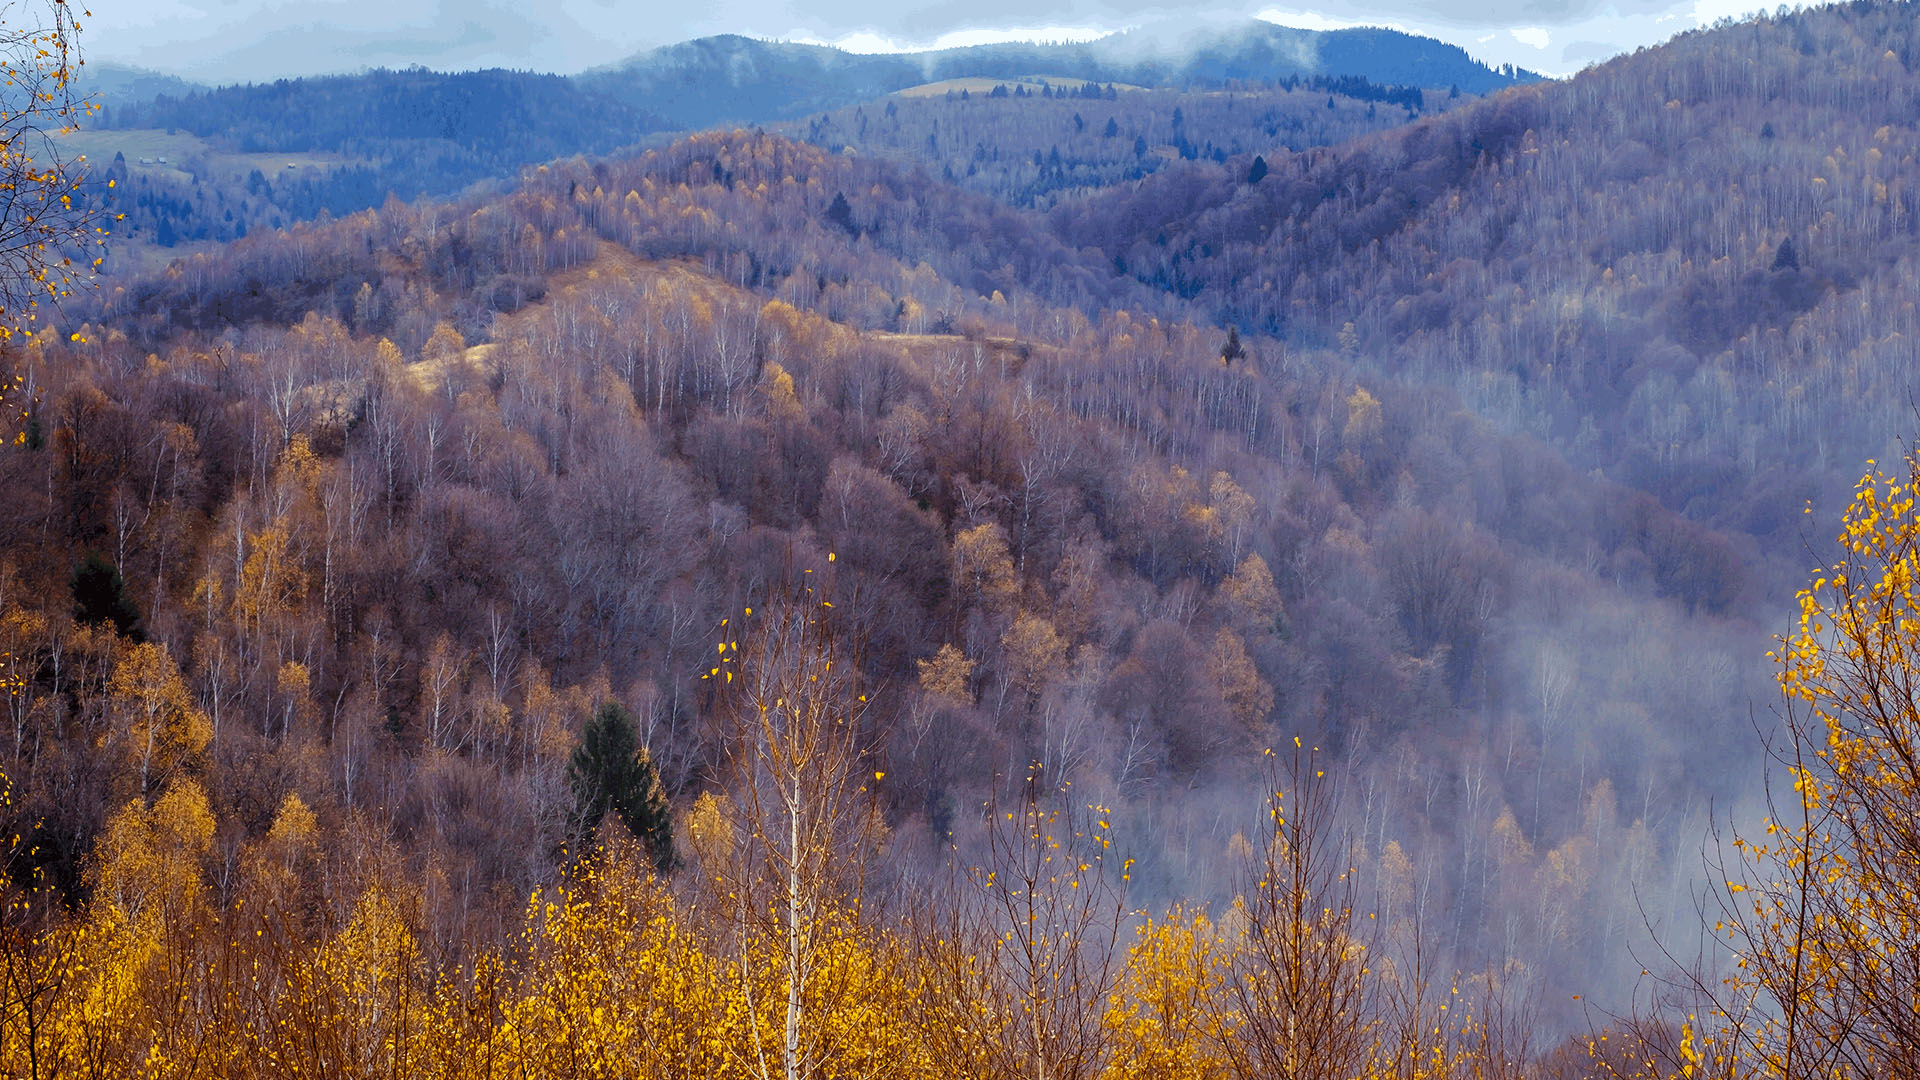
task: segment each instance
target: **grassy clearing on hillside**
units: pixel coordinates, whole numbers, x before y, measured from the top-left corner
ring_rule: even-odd
[[[116,153],[124,154],[129,170],[176,174],[183,182],[196,173],[205,178],[233,177],[243,179],[257,168],[271,180],[281,173],[300,170],[329,169],[360,163],[358,159],[327,153],[241,153],[222,150],[195,135],[182,131],[172,133],[159,129],[130,129],[122,130],[83,130],[60,137],[65,150],[103,166],[111,162]]]
[[[936,97],[950,92],[957,93],[964,90],[974,94],[989,94],[996,86],[1007,85],[1010,93],[1015,86],[1024,86],[1031,92],[1039,92],[1043,86],[1050,86],[1057,92],[1079,90],[1091,81],[1074,77],[1044,75],[1028,75],[1007,78],[965,77],[942,80],[897,91],[898,96],[913,97]],[[1145,88],[1129,84],[1100,82],[1100,87],[1111,86],[1118,91],[1137,91]]]

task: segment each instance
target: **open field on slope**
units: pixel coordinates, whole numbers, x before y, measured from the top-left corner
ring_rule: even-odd
[[[359,159],[328,153],[246,153],[223,151],[197,136],[183,130],[170,133],[162,129],[81,130],[58,137],[61,148],[72,155],[83,155],[98,167],[110,164],[116,152],[124,155],[129,170],[172,175],[186,182],[196,173],[204,177],[230,177],[243,179],[256,168],[273,181],[282,173],[301,170],[330,169],[360,163]]]
[[[1006,85],[1010,92],[1017,86],[1024,86],[1031,92],[1039,92],[1043,86],[1051,86],[1055,91],[1080,89],[1092,81],[1075,77],[1044,75],[1027,75],[1004,78],[978,77],[961,77],[923,84],[897,91],[897,96],[914,97],[934,97],[966,91],[972,94],[990,93],[996,86]],[[1130,84],[1101,82],[1101,86],[1111,86],[1120,91],[1137,91],[1145,88]]]

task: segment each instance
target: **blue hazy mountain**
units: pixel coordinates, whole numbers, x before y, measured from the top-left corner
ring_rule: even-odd
[[[99,62],[87,62],[75,84],[79,92],[108,107],[150,100],[163,96],[184,96],[207,87],[179,77],[142,68]]]
[[[525,166],[577,155],[604,155],[686,130],[776,123],[867,102],[910,87],[961,77],[1004,79],[1040,74],[1110,84],[1200,90],[1227,84],[1300,84],[1333,97],[1404,105],[1411,119],[1422,97],[1415,87],[1482,94],[1539,77],[1525,71],[1491,69],[1443,42],[1385,30],[1306,31],[1248,20],[1237,24],[1132,31],[1084,43],[987,45],[908,54],[857,54],[830,47],[715,36],[650,50],[615,66],[571,77],[512,70],[437,72],[420,67],[210,88],[130,69],[90,68],[88,86],[107,107],[92,126],[190,133],[224,153],[326,153],[345,160],[326,170],[245,177],[242,192],[233,177],[130,174],[125,195],[162,245],[177,239],[230,239],[249,227],[362,210],[392,193],[404,199],[450,193],[476,182],[514,176]],[[211,202],[195,183],[218,187]]]
[[[1038,74],[1156,87],[1212,86],[1235,80],[1261,82],[1316,76],[1365,79],[1372,83],[1459,89],[1477,95],[1541,78],[1526,70],[1495,69],[1473,59],[1463,49],[1433,39],[1386,29],[1302,30],[1251,20],[1230,25],[1121,33],[1084,43],[1046,44],[1010,43],[901,54],[855,54],[829,47],[764,41],[733,35],[710,37],[649,50],[615,66],[577,76],[582,86],[663,116],[683,128],[789,119],[874,98],[923,83],[961,77],[1007,78]]]

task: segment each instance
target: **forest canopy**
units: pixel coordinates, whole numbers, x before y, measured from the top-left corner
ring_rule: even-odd
[[[1898,702],[1908,518],[1909,479],[1834,480],[1900,432],[1912,125],[1868,93],[1910,94],[1902,5],[1864,4],[1760,18],[1487,99],[1331,97],[1310,83],[1088,96],[1025,92],[863,103],[771,131],[702,132],[612,154],[588,146],[464,192],[259,224],[265,191],[231,204],[246,236],[196,245],[153,272],[123,266],[0,349],[0,411],[0,771],[7,779],[0,1047],[34,1072],[509,1075],[918,1073],[1078,1077],[1337,1075],[1672,1075],[1780,1058],[1868,1076],[1909,1045],[1888,1012],[1907,976],[1846,926],[1905,940],[1897,834],[1902,711],[1853,712],[1863,690]],[[1757,833],[1771,760],[1753,722],[1785,685],[1782,736],[1801,787]],[[1821,566],[1798,631],[1765,658],[1811,546]],[[1701,926],[1701,894],[1762,916]],[[1697,855],[1714,827],[1740,844],[1703,869]],[[1840,548],[1803,530],[1846,513]]]

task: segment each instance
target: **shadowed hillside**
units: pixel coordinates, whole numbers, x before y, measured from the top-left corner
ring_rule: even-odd
[[[1056,211],[1054,225],[1072,244],[1097,246],[1133,277],[1188,299],[1216,319],[1368,356],[1385,371],[1449,383],[1506,430],[1526,430],[1698,517],[1767,537],[1771,550],[1792,550],[1800,500],[1837,494],[1858,463],[1910,427],[1911,305],[1915,225],[1914,22],[1909,4],[1869,4],[1820,9],[1707,31],[1594,68],[1567,82],[1518,89],[1439,117],[1335,147],[1269,160],[1269,175],[1249,185],[1245,162],[1195,163]]]
[[[1044,210],[1067,198],[1139,179],[1183,161],[1242,159],[1335,143],[1407,122],[1421,111],[1446,109],[1470,99],[1444,92],[1377,86],[1360,80],[1288,79],[1275,84],[1237,84],[1234,90],[1106,90],[1094,83],[1075,85],[1056,76],[1029,77],[1007,83],[986,82],[968,91],[911,92],[809,118],[780,129],[827,148],[918,163],[946,181],[1023,208]]]
[[[665,115],[684,127],[771,122],[854,104],[923,83],[969,76],[1007,79],[1040,73],[1099,82],[1170,88],[1217,87],[1233,82],[1265,83],[1315,77],[1356,79],[1373,84],[1483,93],[1539,78],[1527,72],[1497,72],[1471,59],[1462,49],[1425,38],[1387,30],[1306,31],[1255,21],[1227,28],[1181,27],[1114,35],[1088,43],[986,45],[899,55],[850,54],[837,49],[721,36],[651,50],[614,67],[580,76],[582,86]]]
[[[1449,46],[1404,35],[1315,34],[1258,24],[1255,33],[1222,39],[1208,34],[1146,46],[1124,35],[1085,46],[987,46],[899,56],[851,54],[834,49],[719,36],[653,50],[614,68],[570,78],[514,71],[443,73],[417,69],[207,88],[109,67],[91,77],[106,108],[97,119],[102,131],[88,131],[87,142],[109,148],[95,162],[116,185],[112,209],[127,216],[120,235],[159,248],[236,239],[252,230],[377,206],[390,194],[406,200],[450,195],[480,181],[512,181],[522,166],[664,140],[658,132],[771,122],[865,102],[941,78],[1069,69],[1082,79],[1184,88],[1281,81],[1368,101],[1365,120],[1349,115],[1306,123],[1308,143],[1396,122],[1406,114],[1384,104],[1377,119],[1371,102],[1416,108],[1422,91],[1390,80],[1415,73],[1467,91],[1511,84],[1525,76],[1494,73]],[[328,168],[288,171],[283,160],[229,174],[233,156],[266,154],[325,157]],[[1125,166],[1077,178],[1111,183]],[[116,164],[114,154],[134,146],[154,148]],[[1220,145],[1239,145],[1223,130]],[[1131,153],[1135,131],[1120,149]]]

